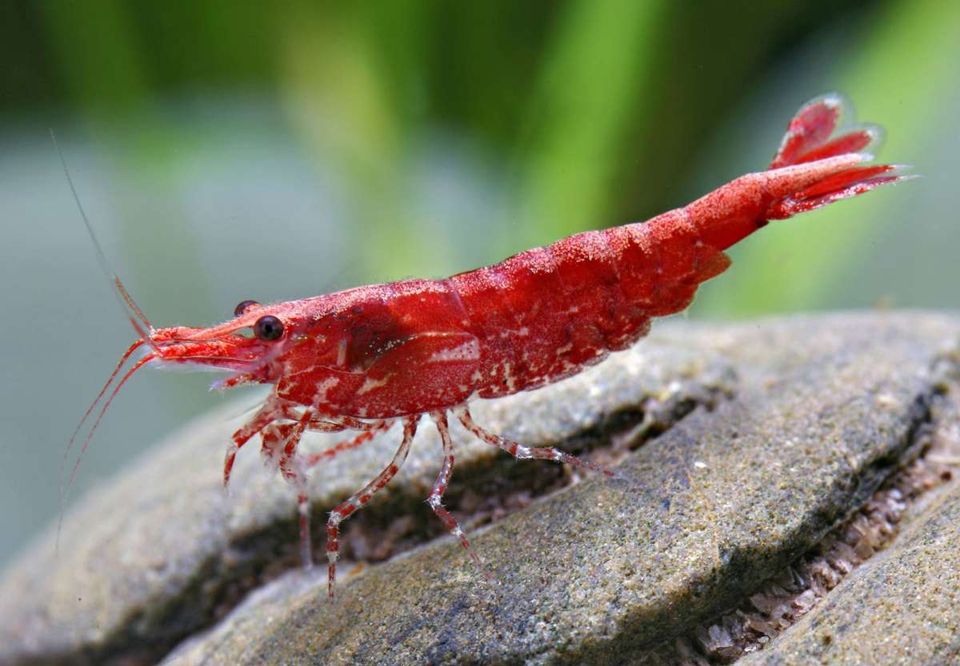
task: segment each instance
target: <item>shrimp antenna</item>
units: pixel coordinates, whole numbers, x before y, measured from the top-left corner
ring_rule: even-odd
[[[153,328],[149,321],[126,289],[116,272],[112,270],[91,223],[81,202],[62,150],[57,140],[54,132],[51,127],[50,135],[58,154],[71,192],[89,236],[94,246],[98,263],[102,271],[112,285],[116,296],[133,327],[144,342],[152,346],[149,333]]]
[[[124,366],[133,353],[145,344],[155,348],[149,334],[153,329],[149,321],[130,295],[117,274],[110,267],[105,254],[82,204],[62,150],[51,127],[50,135],[57,152],[73,197],[96,253],[98,263],[102,271],[113,286],[114,293],[129,320],[139,337],[122,356],[120,360],[94,401],[87,410],[72,435],[66,447],[61,464],[60,511],[56,535],[56,551],[59,552],[59,545],[68,489],[72,486],[81,460],[86,449],[107,409],[120,389],[135,371],[154,358],[149,354],[137,362],[119,381],[108,396],[108,391]],[[74,444],[84,425],[97,407],[106,396],[101,410],[91,428],[89,429],[67,480],[66,464]]]

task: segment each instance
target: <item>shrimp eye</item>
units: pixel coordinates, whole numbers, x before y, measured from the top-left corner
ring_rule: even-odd
[[[258,319],[255,323],[253,329],[256,336],[259,340],[270,341],[277,340],[283,335],[284,329],[283,323],[276,317],[270,315],[266,315]]]
[[[252,307],[261,305],[257,302],[252,300],[244,300],[237,305],[234,310],[234,316],[239,317]]]

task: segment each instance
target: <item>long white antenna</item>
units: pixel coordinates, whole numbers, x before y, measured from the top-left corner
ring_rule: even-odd
[[[142,339],[149,344],[149,332],[152,328],[151,324],[129,294],[116,272],[111,269],[105,254],[82,204],[61,148],[56,138],[55,131],[51,127],[49,132],[59,157],[71,192],[89,236],[94,246],[98,262],[102,271],[112,285],[116,296],[135,329]]]
[[[57,140],[54,130],[50,128],[49,132],[54,145],[56,149],[64,171],[71,192],[85,226],[95,248],[98,261],[103,272],[110,282],[112,283],[116,274],[111,269],[108,263],[104,252],[93,229],[92,225],[82,205],[63,153]]]

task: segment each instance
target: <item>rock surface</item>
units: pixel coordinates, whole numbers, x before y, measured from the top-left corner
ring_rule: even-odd
[[[960,549],[958,545],[960,518],[960,489],[954,487],[952,491],[938,498],[882,557],[848,580],[766,650],[752,654],[742,660],[742,664],[935,664],[956,663],[960,654],[960,623],[957,612],[960,602],[960,584],[956,578],[960,567]]]
[[[522,663],[727,663],[740,654],[707,649],[691,637],[749,597],[867,503],[885,480],[926,450],[921,433],[956,416],[937,404],[956,392],[949,369],[955,368],[960,319],[936,314],[902,313],[795,318],[726,326],[668,323],[635,348],[569,380],[535,392],[475,406],[476,420],[492,430],[530,444],[554,444],[618,463],[616,479],[592,476],[580,481],[549,463],[515,462],[457,430],[458,460],[448,504],[461,519],[481,525],[470,532],[491,580],[481,577],[453,541],[441,534],[423,500],[437,470],[439,445],[431,428],[422,427],[408,464],[380,498],[346,523],[347,561],[387,561],[357,568],[342,580],[338,602],[328,603],[323,574],[282,573],[296,566],[294,495],[245,449],[229,498],[220,491],[217,473],[229,434],[237,425],[235,405],[176,434],[66,516],[58,558],[50,535],[31,548],[0,580],[0,663],[151,662],[166,655],[170,663]],[[889,664],[908,645],[927,661],[944,661],[957,653],[957,552],[960,500],[955,484],[945,479],[938,495],[911,514],[889,547],[852,572],[797,623],[743,659],[787,663],[829,659]],[[389,459],[398,434],[393,431],[315,471],[312,497],[319,512],[361,485]]]
[[[889,548],[859,567],[794,626],[767,649],[742,659],[742,664],[935,664],[960,662],[960,620],[956,611],[960,602],[960,483],[950,483],[960,467],[960,396],[953,383],[953,391],[935,404],[927,454],[905,470],[921,481],[922,494],[906,507],[905,526],[891,541]],[[936,473],[936,479],[916,470],[921,466]]]

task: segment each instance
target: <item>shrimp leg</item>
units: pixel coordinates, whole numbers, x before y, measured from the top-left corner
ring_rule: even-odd
[[[305,419],[305,426],[293,441],[289,440],[297,424],[282,424],[271,426],[277,430],[277,434],[271,434],[270,441],[264,438],[261,453],[268,462],[272,462],[280,450],[281,454],[278,464],[282,469],[285,464],[289,466],[296,453],[296,447],[304,431],[327,432],[338,432],[344,430],[361,430],[353,439],[341,441],[321,451],[308,454],[299,459],[304,468],[309,469],[322,461],[331,459],[340,453],[356,448],[369,441],[378,433],[388,430],[396,419],[383,419],[368,421],[347,417],[316,418],[305,414],[298,421]],[[263,430],[265,436],[268,429]]]
[[[287,481],[293,484],[297,490],[298,516],[300,543],[300,552],[302,564],[305,569],[311,569],[313,564],[309,498],[306,488],[306,480],[302,465],[296,464],[296,449],[303,434],[309,423],[311,416],[310,411],[306,411],[297,422],[290,424],[271,424],[262,431],[262,447],[261,451],[266,459],[272,461],[276,456],[276,451],[281,451],[278,462],[281,473]]]
[[[322,462],[329,460],[333,458],[340,453],[356,448],[373,439],[379,433],[388,430],[393,424],[395,420],[387,419],[380,422],[372,428],[360,432],[351,439],[341,441],[334,445],[321,451],[307,454],[304,460],[304,464],[307,468],[311,468]]]
[[[272,396],[266,402],[256,414],[243,426],[234,432],[227,446],[224,462],[223,473],[223,486],[228,487],[232,471],[239,450],[255,435],[262,432],[275,421],[285,419],[298,422],[302,417],[295,412],[297,405]],[[354,427],[328,420],[312,419],[309,425],[311,430],[326,432],[335,432]],[[261,452],[268,457],[271,452],[265,441]]]
[[[233,433],[227,446],[223,468],[223,487],[228,488],[230,481],[233,467],[239,450],[255,435],[269,426],[278,417],[276,404],[271,399],[265,404],[250,421]]]
[[[484,569],[479,557],[471,547],[469,541],[464,532],[454,517],[442,504],[443,496],[449,484],[455,460],[452,438],[450,437],[447,417],[444,411],[430,413],[440,434],[444,458],[441,468],[427,501],[432,510],[448,530],[459,542],[483,574]]]
[[[584,460],[578,457],[553,447],[528,447],[485,430],[476,424],[471,415],[468,408],[464,406],[455,410],[457,417],[467,430],[483,441],[499,448],[517,459],[542,459],[565,463],[603,473],[608,476],[615,475],[612,471]]]
[[[262,445],[261,452],[265,460],[276,465],[285,479],[297,489],[301,560],[305,569],[312,568],[313,562],[309,496],[307,492],[305,471],[321,459],[330,459],[338,453],[360,445],[371,439],[376,432],[389,428],[393,420],[376,421],[370,423],[354,419],[347,419],[344,423],[316,418],[310,410],[305,410],[295,423],[271,424],[261,431]],[[333,432],[349,428],[365,428],[362,432],[352,439],[338,444],[319,453],[316,461],[297,455],[297,448],[305,431]]]
[[[403,437],[401,443],[389,465],[359,491],[335,507],[330,513],[327,525],[328,595],[334,597],[336,571],[336,565],[339,555],[339,525],[343,520],[368,503],[375,493],[384,487],[397,473],[405,460],[416,432],[419,415],[403,417]]]

